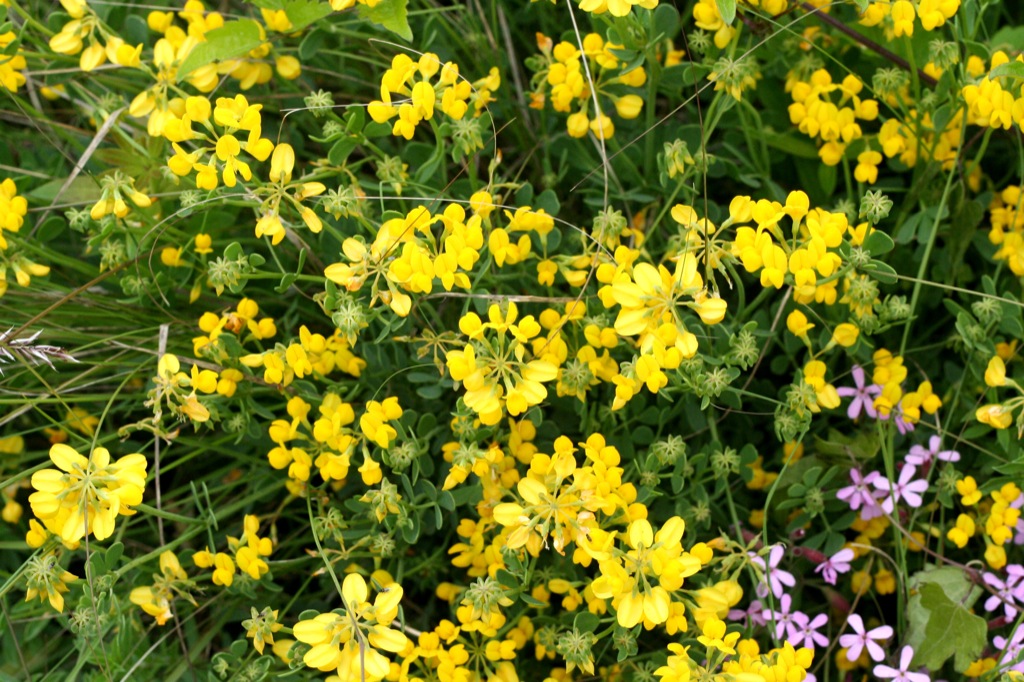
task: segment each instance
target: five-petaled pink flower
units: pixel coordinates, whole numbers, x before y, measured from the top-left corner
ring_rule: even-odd
[[[891,679],[895,682],[931,682],[930,676],[925,673],[908,671],[914,654],[913,648],[909,646],[904,646],[900,656],[900,668],[896,669],[886,665],[876,665],[874,669],[875,677]]]
[[[918,443],[911,447],[909,452],[905,459],[907,463],[917,466],[924,466],[930,463],[933,458],[941,461],[952,462],[956,462],[960,460],[960,454],[954,450],[940,450],[941,444],[941,437],[937,435],[933,435],[929,440],[928,449]]]
[[[851,568],[850,562],[855,558],[855,554],[853,550],[849,548],[844,548],[820,564],[815,569],[815,573],[821,573],[825,582],[831,585],[836,584],[838,574],[849,572]]]
[[[775,597],[781,599],[785,591],[785,587],[794,587],[796,583],[795,578],[792,574],[777,567],[785,553],[785,548],[780,543],[772,547],[769,553],[767,565],[764,558],[759,556],[753,556],[752,562],[761,568],[764,573],[763,581],[757,587],[757,595],[763,599],[767,595],[766,580]]]
[[[855,634],[845,634],[840,637],[839,642],[840,646],[847,649],[846,657],[849,661],[854,662],[860,658],[862,651],[866,648],[871,658],[876,661],[884,660],[885,652],[877,642],[890,638],[894,633],[892,626],[884,625],[866,632],[861,616],[852,613],[848,618],[848,624],[853,630]]]
[[[909,464],[904,466],[895,484],[891,482],[885,477],[879,477],[873,481],[873,485],[881,491],[888,493],[882,500],[882,507],[884,511],[891,514],[894,509],[894,505],[902,499],[910,506],[916,508],[921,506],[923,502],[921,496],[928,488],[928,482],[924,479],[912,480],[917,470],[915,466]]]
[[[855,383],[855,387],[840,387],[835,390],[840,397],[853,397],[847,412],[850,419],[857,419],[860,415],[862,409],[870,418],[877,418],[877,413],[873,405],[875,397],[880,395],[882,388],[875,384],[865,385],[865,374],[863,368],[855,364],[852,373]]]

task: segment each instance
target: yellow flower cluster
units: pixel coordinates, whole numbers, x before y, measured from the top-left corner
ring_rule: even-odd
[[[108,214],[112,214],[119,219],[127,216],[130,208],[126,201],[126,196],[136,206],[140,208],[147,208],[151,205],[152,201],[148,195],[135,189],[134,180],[117,170],[114,174],[103,177],[101,181],[102,192],[100,199],[91,207],[90,216],[93,220],[100,220]]]
[[[834,166],[842,160],[848,145],[862,137],[863,133],[859,121],[874,121],[878,116],[878,102],[873,99],[863,99],[859,96],[864,86],[860,78],[850,73],[839,83],[835,83],[830,73],[824,69],[818,69],[812,73],[807,81],[787,79],[787,86],[794,102],[788,108],[791,122],[798,127],[800,131],[821,143],[818,150],[819,156],[826,165]]]
[[[1021,89],[1019,79],[1013,76],[991,77],[991,71],[1004,64],[1010,63],[1010,57],[1000,49],[992,55],[989,71],[983,73],[977,83],[966,84],[961,91],[968,108],[968,123],[985,127],[1008,129],[1015,123],[1019,128],[1024,126],[1024,93]],[[1024,62],[1024,56],[1018,55],[1014,61],[1019,64]]]
[[[260,217],[256,223],[256,237],[269,237],[273,245],[280,243],[285,235],[285,228],[281,218],[281,199],[287,199],[288,203],[299,215],[304,224],[314,233],[319,233],[323,226],[322,221],[312,208],[301,203],[305,199],[317,196],[326,191],[326,186],[319,182],[301,182],[291,183],[292,174],[294,169],[295,153],[291,145],[282,142],[275,147],[271,159],[269,178],[273,184],[255,189],[256,196],[266,196],[260,208]]]
[[[607,445],[602,434],[592,434],[580,447],[584,448],[588,465],[578,468],[571,440],[563,436],[555,440],[553,454],[536,453],[531,456],[528,474],[516,483],[516,501],[499,503],[493,510],[494,520],[510,530],[504,545],[515,550],[523,547],[534,557],[550,544],[560,554],[581,536],[588,537],[592,528],[598,527],[596,515],[601,513],[610,518],[621,512],[628,512],[636,497],[635,486],[622,481],[621,459],[617,448]]]
[[[241,539],[229,536],[227,540],[230,553],[210,551],[208,547],[194,554],[191,561],[199,568],[213,568],[212,583],[229,588],[233,583],[237,565],[239,570],[253,580],[259,580],[269,572],[269,566],[263,558],[270,556],[273,550],[273,544],[270,537],[259,537],[259,518],[254,515],[245,515],[243,522],[243,535]]]
[[[134,588],[129,595],[129,600],[140,607],[146,613],[155,618],[157,625],[163,626],[174,616],[170,605],[177,596],[183,596],[195,605],[194,601],[186,590],[191,585],[187,573],[183,570],[177,557],[173,552],[168,550],[161,553],[159,559],[160,574],[153,574],[154,584]]]
[[[410,643],[405,634],[391,626],[398,615],[398,608],[403,595],[402,587],[382,571],[373,575],[374,584],[380,585],[372,603],[368,601],[369,589],[364,578],[356,573],[347,574],[342,586],[343,609],[332,612],[318,614],[314,618],[300,621],[293,627],[293,634],[298,641],[311,646],[302,658],[307,666],[326,672],[337,671],[341,680],[356,679],[377,682],[389,674],[392,665],[382,651],[393,653],[403,652]]]
[[[779,288],[786,284],[794,285],[793,298],[797,303],[806,304],[813,302],[831,304],[836,301],[838,280],[835,276],[843,262],[837,251],[845,236],[849,235],[859,242],[866,227],[851,228],[845,214],[810,207],[809,199],[804,191],[794,191],[787,196],[785,204],[763,199],[755,201],[745,196],[734,197],[729,206],[729,218],[724,225],[738,225],[730,256],[739,260],[748,273],[759,273],[761,286]],[[789,239],[780,223],[787,216],[792,222]],[[754,221],[756,228],[742,225]]]
[[[61,0],[61,4],[72,19],[64,25],[60,31],[52,36],[49,41],[49,48],[57,53],[71,56],[81,53],[79,64],[82,71],[89,72],[104,64],[108,59],[113,63],[122,66],[139,67],[142,44],[132,47],[110,31],[88,5],[86,0]]]
[[[197,45],[205,41],[207,32],[224,26],[224,17],[218,12],[208,12],[201,0],[187,0],[176,16],[186,23],[184,28],[174,22],[175,12],[153,10],[146,19],[150,30],[164,35],[154,45],[150,68],[147,62],[140,62],[139,56],[142,46],[136,48],[131,62],[117,61],[123,65],[142,68],[151,74],[156,83],[134,97],[129,109],[130,114],[137,117],[148,116],[148,133],[153,136],[162,136],[165,123],[171,118],[181,118],[185,113],[185,98],[170,93],[180,93],[176,85],[178,68]],[[224,74],[236,80],[243,91],[270,81],[274,71],[266,60],[272,50],[271,42],[264,42],[243,57],[200,66],[186,76],[185,81],[202,93],[212,92]],[[301,71],[300,64],[294,56],[280,55],[275,58],[276,71],[287,80],[297,78]],[[264,22],[273,30],[282,30],[278,14],[263,9]],[[264,27],[260,26],[261,37],[265,34]]]
[[[96,447],[87,458],[65,443],[51,446],[50,459],[58,469],[43,469],[33,474],[31,482],[36,491],[29,498],[32,511],[50,533],[57,535],[66,543],[76,543],[90,533],[98,540],[104,540],[112,535],[117,515],[127,516],[135,513],[132,507],[141,503],[146,479],[147,460],[144,455],[137,453],[126,455],[112,462],[107,448]]]
[[[0,87],[15,93],[26,81],[23,72],[27,66],[25,58],[21,53],[20,47],[11,54],[6,54],[8,45],[16,40],[17,36],[13,31],[0,34]]]
[[[488,217],[494,208],[489,193],[479,191],[470,198],[472,214],[468,218],[465,209],[460,204],[449,204],[441,214],[432,215],[425,207],[414,208],[403,218],[394,218],[383,223],[369,247],[359,239],[350,236],[342,243],[342,250],[349,263],[334,263],[326,268],[325,277],[351,292],[359,291],[368,280],[371,286],[371,307],[379,300],[388,305],[398,316],[407,316],[412,308],[412,299],[407,293],[430,294],[437,278],[447,292],[456,286],[466,289],[471,285],[468,276],[479,259],[484,242],[484,227],[489,224]],[[433,226],[439,222],[442,226],[441,232],[435,236]],[[499,258],[492,245],[492,253]]]
[[[177,176],[187,176],[196,171],[195,183],[199,189],[212,190],[218,187],[218,169],[224,184],[230,188],[236,186],[238,174],[248,182],[253,176],[249,164],[239,157],[243,150],[258,161],[266,161],[274,149],[274,143],[262,136],[261,105],[249,103],[240,93],[233,98],[218,98],[214,108],[206,97],[194,96],[186,99],[180,118],[172,114],[167,117],[161,130],[163,135],[172,142],[175,155],[168,160],[168,166]],[[187,152],[178,144],[185,141],[195,141],[201,146],[193,152]],[[194,123],[202,126],[206,132],[196,132],[192,127]],[[240,132],[248,133],[243,142],[235,135]],[[207,164],[200,161],[207,153],[209,157]]]
[[[37,263],[20,253],[10,255],[5,253],[10,245],[3,232],[16,233],[21,229],[28,210],[27,200],[19,194],[13,179],[7,178],[0,182],[0,298],[6,293],[8,287],[7,278],[8,267],[13,270],[17,284],[22,287],[29,287],[32,276],[39,277],[49,274],[51,268]]]
[[[861,15],[860,24],[867,26],[883,26],[888,37],[913,36],[916,19],[920,19],[921,27],[926,31],[932,31],[942,26],[956,14],[960,7],[961,0],[889,0],[882,0],[869,3]]]
[[[1010,185],[994,195],[989,207],[990,219],[989,242],[999,247],[994,256],[997,260],[1005,260],[1011,271],[1018,276],[1024,276],[1024,207],[1024,196],[1019,185]]]
[[[245,355],[238,359],[240,363],[249,368],[263,368],[263,381],[286,388],[296,378],[301,379],[309,375],[325,378],[337,369],[357,378],[367,363],[353,354],[348,340],[337,328],[331,336],[311,332],[302,324],[298,341],[294,340],[287,345],[279,343],[273,348],[264,352]]]
[[[229,357],[223,335],[230,334],[243,344],[251,340],[261,341],[273,338],[278,333],[273,319],[269,317],[258,318],[260,310],[258,303],[250,298],[242,298],[234,310],[229,310],[219,315],[212,312],[206,312],[199,318],[198,325],[203,334],[192,339],[194,352],[197,357],[204,356],[216,362],[221,362]]]
[[[788,640],[782,646],[762,653],[756,639],[739,639],[741,633],[735,632],[725,635],[726,626],[721,620],[709,619],[705,623],[698,641],[705,646],[706,657],[700,657],[696,660],[690,656],[689,648],[677,643],[669,643],[668,648],[670,654],[665,665],[654,671],[662,682],[687,682],[705,679],[734,679],[749,682],[798,682],[806,678],[813,662],[814,650],[805,646],[797,650]],[[720,666],[720,674],[714,673]]]
[[[506,411],[511,416],[521,415],[531,406],[540,404],[548,395],[544,384],[553,381],[557,375],[558,361],[543,339],[537,339],[543,329],[532,314],[519,318],[518,306],[513,301],[503,305],[493,304],[488,308],[488,321],[484,322],[476,313],[469,312],[460,319],[459,328],[469,340],[462,349],[447,351],[446,364],[453,380],[462,384],[467,389],[462,401],[479,416],[482,422],[489,425],[497,424]]]
[[[626,70],[627,65],[615,56],[613,50],[623,47],[605,41],[598,33],[587,34],[582,41],[582,52],[576,44],[564,41],[555,44],[547,35],[537,33],[537,43],[541,52],[528,63],[535,72],[531,82],[531,107],[541,109],[549,100],[554,111],[569,114],[566,121],[568,135],[580,139],[590,132],[600,139],[609,139],[614,135],[615,125],[608,113],[612,104],[619,117],[628,120],[637,118],[645,101],[636,91],[647,82],[647,73],[641,65]]]
[[[232,395],[237,387],[237,383],[243,378],[239,370],[227,369],[223,370],[223,378],[218,376],[218,372],[193,365],[189,374],[182,373],[179,358],[172,354],[165,354],[158,362],[157,376],[153,379],[155,386],[146,405],[161,411],[165,405],[169,412],[179,418],[188,419],[196,423],[203,423],[211,420],[210,402],[200,400],[200,394],[208,396],[215,393],[227,396]]]
[[[622,338],[635,337],[636,355],[631,367],[615,378],[616,394],[613,409],[619,409],[644,387],[654,394],[669,383],[665,371],[678,368],[682,360],[695,356],[698,346],[697,337],[686,325],[682,311],[688,308],[697,313],[704,324],[716,324],[724,318],[727,306],[725,300],[709,293],[698,270],[698,262],[694,253],[686,253],[676,258],[672,271],[664,265],[655,266],[649,263],[632,263],[638,254],[620,246],[616,251],[616,263],[602,263],[597,272],[597,278],[603,285],[598,294],[606,308],[619,308],[614,324],[615,332]]]
[[[594,528],[581,548],[599,564],[599,574],[591,586],[596,597],[610,601],[616,612],[616,620],[622,627],[631,628],[641,623],[649,630],[668,621],[675,609],[672,594],[682,589],[685,579],[694,575],[712,559],[713,552],[705,543],[698,543],[689,551],[682,550],[681,539],[685,529],[685,522],[678,516],[668,519],[656,532],[648,520],[641,518],[631,522],[617,546],[615,534]]]
[[[658,5],[659,0],[579,0],[579,5],[581,9],[596,15],[603,14],[607,12],[616,17],[624,17],[630,14],[634,7],[638,7],[650,10],[655,9]]]
[[[1007,429],[1013,422],[1014,411],[1021,410],[1018,417],[1018,433],[1024,433],[1024,388],[1017,381],[1008,377],[1005,362],[1001,356],[995,355],[990,360],[985,371],[984,378],[986,385],[992,388],[1009,387],[1018,393],[1015,397],[1005,398],[1000,402],[987,404],[976,409],[975,418],[979,421],[997,429]]]
[[[1014,482],[1008,482],[990,493],[988,500],[983,500],[976,481],[972,476],[967,476],[955,483],[962,505],[968,509],[957,517],[956,524],[947,531],[946,537],[959,548],[964,548],[980,528],[983,533],[986,547],[984,554],[985,559],[991,568],[998,570],[1004,568],[1007,563],[1007,553],[1005,547],[1013,539],[1021,513],[1019,501],[1022,494],[1021,490]]]
[[[0,184],[0,252],[8,249],[8,243],[4,235],[4,231],[15,233],[19,232],[23,224],[28,208],[27,200],[18,194],[17,186],[11,178],[6,178]]]
[[[310,479],[311,467],[315,466],[325,481],[344,482],[349,473],[352,455],[357,447],[362,446],[363,464],[359,469],[364,485],[379,484],[383,476],[380,464],[371,457],[368,447],[371,443],[387,450],[399,435],[394,424],[404,413],[396,398],[392,397],[380,402],[371,400],[367,402],[359,419],[359,431],[355,431],[356,414],[353,406],[340,398],[337,394],[327,392],[318,408],[318,417],[312,421],[309,416],[312,406],[297,395],[287,402],[287,411],[291,421],[280,419],[273,421],[269,428],[269,436],[276,446],[267,454],[271,465],[276,469],[288,469],[288,475],[296,485],[303,485]]]
[[[874,400],[874,407],[881,418],[886,419],[893,415],[905,424],[916,424],[920,419],[922,410],[928,414],[935,414],[942,405],[942,400],[933,392],[931,381],[922,381],[916,390],[904,392],[902,384],[907,379],[908,371],[901,356],[894,355],[884,347],[873,352],[874,369],[871,382],[882,387],[882,391]]]
[[[460,76],[458,65],[452,62],[441,63],[439,57],[432,53],[425,53],[416,62],[403,52],[393,58],[391,68],[386,71],[381,80],[381,99],[370,103],[367,111],[376,123],[385,123],[397,116],[392,131],[394,135],[411,140],[420,121],[433,119],[435,107],[440,99],[440,110],[453,120],[461,120],[468,111],[472,100],[474,116],[479,116],[489,102],[493,101],[491,94],[500,87],[500,77],[497,67],[492,67],[487,77],[471,82]],[[410,100],[394,106],[392,95],[402,95]],[[437,75],[436,84],[430,81]]]

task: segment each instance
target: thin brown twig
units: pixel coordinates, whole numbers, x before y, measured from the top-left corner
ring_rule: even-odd
[[[908,71],[914,70],[908,61],[830,15],[806,1],[800,1],[800,7],[806,12],[851,38],[856,42]],[[916,70],[921,81],[932,87],[937,85],[937,80],[920,69]]]

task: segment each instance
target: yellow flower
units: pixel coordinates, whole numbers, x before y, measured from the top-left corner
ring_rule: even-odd
[[[961,503],[965,506],[972,506],[978,503],[982,497],[981,492],[978,488],[975,479],[971,476],[967,476],[955,483],[956,490],[961,496]]]
[[[38,596],[41,601],[48,600],[52,608],[59,612],[63,612],[64,604],[63,594],[69,591],[68,583],[76,581],[78,577],[63,569],[59,564],[56,555],[52,554],[30,557],[26,564],[24,573],[27,586],[26,595],[26,601],[30,601]]]
[[[859,335],[859,330],[854,324],[848,323],[842,323],[833,330],[832,341],[840,346],[848,348],[855,344]]]
[[[990,404],[977,408],[975,415],[977,420],[990,426],[997,429],[1006,429],[1011,425],[1013,417],[1012,413],[1005,406],[998,404]]]
[[[709,659],[712,655],[710,649],[716,649],[728,655],[733,655],[737,652],[734,647],[740,636],[740,632],[733,632],[726,635],[726,624],[714,615],[705,620],[702,626],[702,635],[698,637],[698,641],[707,647]]]
[[[175,597],[180,595],[192,601],[191,597],[183,589],[188,581],[188,576],[182,568],[175,554],[169,550],[161,553],[159,560],[160,574],[153,574],[154,582],[151,586],[142,586],[134,588],[129,595],[130,601],[139,606],[148,614],[154,617],[158,625],[164,625],[173,615],[170,606]]]
[[[1007,381],[1005,364],[1001,356],[995,355],[990,360],[987,366],[984,376],[985,383],[990,387],[998,387],[1006,385]]]
[[[957,518],[956,525],[947,532],[947,538],[959,548],[965,547],[971,537],[975,534],[976,526],[973,518],[965,514],[959,514]]]
[[[588,545],[583,548],[599,561],[600,575],[592,584],[593,595],[603,599],[613,599],[618,624],[628,629],[642,622],[649,629],[668,620],[671,613],[671,594],[682,587],[684,579],[697,573],[703,563],[697,556],[682,550],[681,540],[686,524],[680,517],[671,517],[656,533],[648,520],[642,518],[631,522],[625,536],[626,550],[615,550],[611,552],[597,551]]]
[[[387,584],[377,593],[372,604],[368,602],[369,592],[366,582],[360,574],[352,573],[346,576],[342,586],[343,611],[318,614],[315,618],[299,621],[292,632],[297,640],[311,646],[302,659],[307,666],[326,672],[335,670],[342,680],[364,680],[377,682],[387,676],[390,670],[390,662],[380,651],[399,653],[409,644],[407,637],[401,632],[390,627],[396,616],[403,591],[399,584]]]
[[[404,414],[397,397],[390,397],[382,402],[370,401],[366,404],[366,410],[360,418],[360,429],[367,438],[382,448],[388,448],[392,440],[397,437],[397,432],[394,427],[386,423],[400,418]]]
[[[799,338],[806,338],[807,332],[816,326],[809,322],[805,314],[799,310],[793,310],[787,317],[787,327],[789,331]]]
[[[87,459],[68,445],[58,443],[50,449],[50,458],[59,469],[44,469],[32,475],[32,485],[37,491],[30,496],[29,500],[33,513],[53,532],[58,533],[65,542],[75,542],[91,532],[100,541],[112,535],[117,515],[130,515],[136,513],[130,507],[141,503],[146,477],[147,462],[145,456],[137,453],[124,456],[111,463],[107,448],[97,447]]]

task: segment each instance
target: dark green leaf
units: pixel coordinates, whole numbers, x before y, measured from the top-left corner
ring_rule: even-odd
[[[333,145],[328,154],[328,159],[331,164],[337,166],[342,165],[350,154],[358,144],[358,139],[351,137],[343,137]]]
[[[864,241],[863,248],[873,256],[879,256],[889,252],[893,249],[895,245],[893,239],[882,230],[874,230]]]
[[[361,18],[376,24],[394,33],[406,41],[412,41],[413,35],[407,17],[407,8],[408,0],[382,0],[372,8],[366,5],[358,5],[358,13]]]
[[[219,28],[209,31],[206,35],[207,40],[195,46],[177,69],[177,81],[181,82],[193,71],[214,62],[239,57],[260,46],[263,41],[261,37],[259,24],[252,20],[244,19],[226,22]]]

